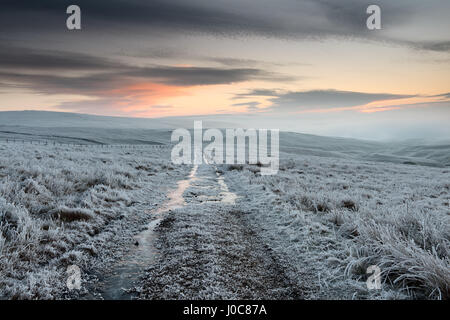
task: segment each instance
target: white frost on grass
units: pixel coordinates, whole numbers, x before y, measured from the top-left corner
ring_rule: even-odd
[[[272,176],[260,176],[258,166],[223,166],[230,189],[241,195],[246,195],[238,203],[240,210],[247,213],[247,220],[274,250],[284,256],[291,270],[291,277],[296,278],[300,286],[307,288],[309,298],[328,298],[332,299],[373,298],[381,299],[396,298],[449,298],[450,291],[450,209],[449,204],[450,172],[449,168],[439,168],[316,157],[283,154],[279,174]],[[367,277],[366,270],[371,264],[381,267],[383,284],[382,290],[368,290],[365,283]]]
[[[0,142],[0,298],[17,299],[44,299],[61,298],[64,291],[67,277],[65,272],[68,265],[75,264],[84,270],[91,268],[94,260],[106,247],[118,244],[109,243],[118,233],[125,238],[148,218],[150,209],[164,200],[167,189],[171,188],[180,177],[186,174],[188,168],[169,166],[168,150],[150,147],[128,148],[114,148],[103,149],[98,146],[67,146],[8,144]]]

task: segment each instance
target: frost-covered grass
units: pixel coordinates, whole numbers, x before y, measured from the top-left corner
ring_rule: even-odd
[[[133,221],[144,219],[150,207],[162,203],[168,188],[187,172],[187,168],[171,166],[168,156],[168,149],[147,147],[131,148],[101,148],[97,146],[64,146],[0,143],[0,298],[37,299],[59,298],[65,288],[67,275],[64,274],[68,265],[75,264],[82,268],[89,268],[93,260],[121,228],[130,229]]]
[[[307,298],[349,299],[354,298],[417,298],[448,299],[450,295],[450,192],[450,169],[316,157],[283,154],[279,174],[272,176],[261,176],[257,166],[222,166],[227,181],[233,191],[244,196],[239,203],[240,208],[256,231],[276,252],[282,254],[290,267],[291,277],[295,278],[303,288],[307,287]],[[365,282],[367,278],[366,270],[369,265],[378,265],[382,272],[382,290],[368,290]]]
[[[247,287],[233,287],[236,281],[249,282],[256,288],[259,282],[268,282],[253,294],[264,296],[266,288],[279,288],[286,283],[301,289],[304,298],[359,299],[449,298],[450,276],[449,248],[450,244],[450,169],[310,156],[297,156],[282,153],[280,172],[273,176],[260,176],[260,167],[249,165],[221,166],[228,188],[239,196],[236,205],[225,210],[217,204],[198,205],[185,193],[187,207],[178,210],[172,228],[162,228],[161,248],[173,258],[152,267],[155,274],[149,273],[150,284],[160,283],[161,291],[174,278],[182,284],[207,279],[203,297],[253,297]],[[117,261],[117,256],[102,257],[108,252],[127,249],[134,235],[150,218],[149,212],[164,201],[168,190],[190,171],[189,167],[170,165],[169,150],[149,147],[129,148],[102,148],[98,146],[64,146],[0,143],[0,298],[47,299],[66,297],[66,267],[75,263],[86,275],[98,266],[98,272],[103,272],[107,263]],[[369,265],[377,265],[382,271],[383,290],[368,290],[365,283]],[[214,196],[209,180],[217,178],[212,173],[210,178],[205,175],[205,184],[189,190]],[[148,298],[177,297],[181,287],[164,296],[152,286],[148,286]],[[186,279],[198,268],[205,271],[197,279]],[[270,275],[273,270],[283,273],[283,282]],[[215,259],[203,264],[206,251]],[[189,248],[203,247],[209,250],[187,252]],[[186,277],[171,277],[179,273],[181,267]],[[228,290],[217,292],[217,282]],[[163,270],[168,272],[167,278],[158,278]],[[269,262],[261,257],[270,251]],[[202,237],[196,239],[191,237],[193,231]],[[196,297],[196,290],[191,290],[189,297]],[[255,247],[259,249],[249,255],[248,250]],[[235,269],[231,261],[241,261]],[[236,251],[236,257],[227,253]]]

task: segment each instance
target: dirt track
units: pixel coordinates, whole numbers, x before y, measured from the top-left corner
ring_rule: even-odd
[[[247,222],[244,212],[238,211],[234,203],[235,195],[229,192],[223,181],[216,173],[213,166],[202,165],[198,168],[196,176],[184,194],[186,206],[169,212],[155,229],[157,236],[155,244],[159,253],[157,261],[150,266],[136,288],[139,298],[154,299],[302,299],[302,292],[286,276],[282,265],[272,251],[262,243]]]

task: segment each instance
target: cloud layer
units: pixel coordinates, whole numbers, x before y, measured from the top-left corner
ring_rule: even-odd
[[[433,24],[441,28],[449,25],[447,18],[437,13],[450,9],[449,2],[435,0],[427,1],[427,5],[423,5],[423,1],[415,0],[379,0],[375,2],[382,8],[384,30],[374,33],[366,28],[367,8],[374,1],[360,0],[281,0],[277,1],[263,0],[256,1],[246,0],[217,0],[213,1],[197,0],[186,1],[182,0],[95,0],[78,0],[77,4],[82,8],[83,26],[85,32],[105,33],[109,31],[120,32],[163,32],[210,34],[217,36],[257,36],[283,38],[303,38],[320,39],[330,37],[339,37],[356,38],[396,43],[426,50],[450,51],[448,34],[428,41],[423,41],[423,34],[416,34],[416,40],[407,33],[390,34],[389,29],[400,29],[411,24],[417,30],[424,29],[428,31]],[[25,1],[3,0],[0,15],[0,35],[7,37],[15,32],[32,31],[53,31],[60,30],[61,35],[66,31],[61,27],[65,17],[65,10],[73,1],[61,0]]]
[[[346,91],[328,90],[312,90],[314,91],[296,92],[290,92],[279,94],[274,98],[270,99],[273,103],[270,109],[278,111],[289,111],[293,112],[310,111],[329,109],[336,109],[349,108],[360,106],[379,101],[409,98],[414,97],[410,95],[398,95],[383,93],[367,93]]]

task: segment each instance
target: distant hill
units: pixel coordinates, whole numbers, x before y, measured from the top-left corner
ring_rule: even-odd
[[[170,129],[184,127],[192,127],[193,123],[192,119],[188,117],[147,118],[132,118],[122,117],[100,116],[74,113],[43,111],[5,111],[0,113],[0,125],[7,126],[45,127],[80,127],[103,128],[120,129],[118,128],[149,129]],[[226,123],[221,123],[216,121],[206,120],[205,125],[212,127],[227,127]]]
[[[388,162],[416,165],[437,166],[450,166],[450,143],[431,144],[431,143],[407,141],[403,142],[377,142],[343,138],[324,137],[306,134],[292,133],[280,133],[280,150],[286,153],[322,156],[329,157],[348,158],[367,161]]]
[[[0,112],[0,140],[10,139],[23,140],[39,140],[56,141],[64,143],[103,144],[165,144],[170,142],[171,131],[175,128],[192,128],[194,120],[202,119],[204,128],[211,127],[224,128],[237,126],[229,122],[224,122],[212,120],[213,116],[199,117],[175,117],[154,119],[144,118],[131,118],[98,116],[83,114],[37,111],[14,111],[10,112]],[[347,158],[359,160],[400,163],[412,165],[442,166],[450,166],[450,143],[443,142],[435,143],[415,140],[387,143],[345,138],[326,137],[314,135],[290,132],[280,132],[280,151],[285,154],[312,155],[326,157]]]

